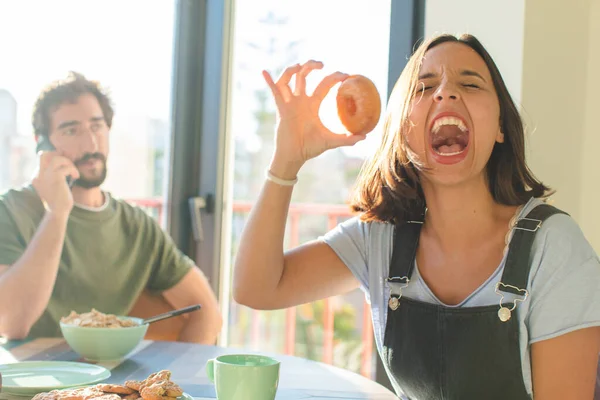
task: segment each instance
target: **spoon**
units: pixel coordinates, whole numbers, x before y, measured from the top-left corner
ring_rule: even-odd
[[[199,304],[194,305],[175,310],[171,311],[151,317],[143,320],[140,324],[148,324],[162,320],[198,310],[202,307]]]

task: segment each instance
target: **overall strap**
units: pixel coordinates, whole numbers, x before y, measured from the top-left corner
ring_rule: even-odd
[[[551,216],[557,214],[568,214],[548,204],[542,204],[537,206],[528,213],[526,217],[519,219],[514,228],[513,238],[510,242],[507,258],[501,281],[498,285],[498,290],[518,295],[525,295],[531,267],[530,261],[532,245],[537,232],[545,220]]]
[[[414,262],[419,241],[420,233],[423,223],[419,221],[408,221],[396,225],[394,231],[394,240],[392,256],[389,271],[388,282],[397,282],[407,284],[414,268]]]

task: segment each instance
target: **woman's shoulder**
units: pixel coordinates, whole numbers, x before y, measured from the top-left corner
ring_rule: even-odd
[[[340,254],[348,252],[358,251],[363,259],[369,259],[371,252],[380,253],[386,253],[390,252],[393,239],[393,225],[388,223],[361,220],[360,216],[354,216],[340,223],[334,228],[319,238]]]
[[[353,236],[361,236],[365,240],[372,240],[370,239],[380,240],[388,237],[393,234],[394,229],[394,225],[386,222],[372,221],[365,221],[360,218],[360,215],[356,215],[338,224],[329,234],[343,234]]]
[[[574,218],[563,211],[552,215],[542,222],[540,227],[537,231],[531,250],[531,257],[534,273],[549,278],[571,273],[577,273],[578,268],[585,264],[591,262],[598,263],[598,256],[579,225]],[[530,210],[537,206],[548,203],[536,198],[534,202],[527,203]]]
[[[536,234],[534,244],[534,248],[538,251],[566,253],[576,253],[585,258],[588,258],[595,255],[594,250],[576,220],[565,211],[551,204],[539,199],[535,199],[527,205],[529,205],[529,210],[533,210],[535,207],[546,204],[555,207],[558,212],[550,216],[542,222]]]
[[[531,262],[530,281],[528,287],[530,295],[528,310],[524,318],[528,328],[529,344],[559,336],[577,329],[598,325],[600,321],[600,293],[597,289],[600,285],[600,262],[596,253],[574,218],[565,213],[558,213],[547,218],[536,232],[530,258]]]

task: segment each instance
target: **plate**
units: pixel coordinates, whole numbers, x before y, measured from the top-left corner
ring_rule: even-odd
[[[100,382],[110,377],[110,371],[103,367],[97,365],[74,362],[46,361],[26,361],[10,364],[0,365],[0,372],[2,376],[2,393],[24,396],[33,396],[37,393],[60,389],[89,385]]]

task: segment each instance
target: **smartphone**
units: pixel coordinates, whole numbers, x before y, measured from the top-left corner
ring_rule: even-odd
[[[54,146],[49,139],[49,137],[45,135],[41,135],[37,143],[36,149],[36,153],[38,153],[41,151],[54,151],[56,150]]]
[[[49,139],[49,137],[45,135],[41,135],[37,143],[36,148],[36,153],[39,153],[41,151],[55,151],[56,149]],[[71,176],[67,176],[66,180],[69,187],[72,187],[73,181]]]

